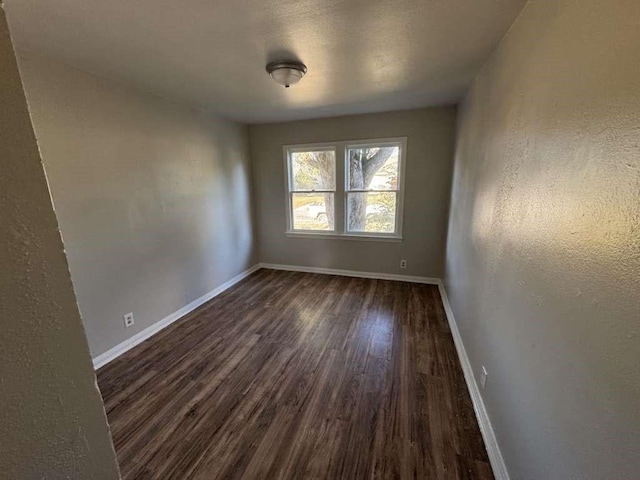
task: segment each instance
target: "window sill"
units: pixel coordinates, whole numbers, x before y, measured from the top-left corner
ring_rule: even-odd
[[[290,238],[321,239],[347,240],[368,241],[399,243],[403,242],[403,237],[393,236],[371,235],[342,234],[330,233],[319,233],[297,232],[286,232],[286,236]]]

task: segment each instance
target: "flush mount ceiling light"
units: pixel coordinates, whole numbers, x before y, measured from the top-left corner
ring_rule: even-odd
[[[281,61],[269,63],[266,67],[266,70],[273,79],[273,80],[287,88],[299,82],[306,73],[308,68],[303,63],[295,61]]]

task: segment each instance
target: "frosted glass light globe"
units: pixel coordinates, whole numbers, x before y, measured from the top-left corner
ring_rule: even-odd
[[[287,88],[298,83],[306,73],[307,69],[304,64],[297,62],[274,62],[266,66],[267,71],[273,79],[273,80]]]

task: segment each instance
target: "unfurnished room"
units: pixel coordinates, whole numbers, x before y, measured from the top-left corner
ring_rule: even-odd
[[[0,3],[0,478],[11,480],[418,479],[437,480],[640,480],[640,0],[135,0],[5,0]]]

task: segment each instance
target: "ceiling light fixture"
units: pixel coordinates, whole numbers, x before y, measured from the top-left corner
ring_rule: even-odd
[[[266,66],[266,70],[272,78],[273,80],[287,88],[299,82],[306,73],[308,68],[303,63],[296,61],[280,61],[270,63]]]

